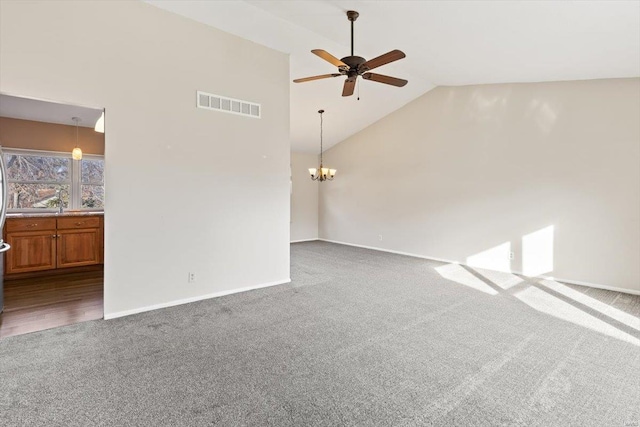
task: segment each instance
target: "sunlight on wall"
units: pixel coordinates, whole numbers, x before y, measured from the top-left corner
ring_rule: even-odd
[[[475,268],[476,271],[483,276],[501,288],[506,290],[510,288],[523,282],[523,279],[513,274],[506,272],[491,270],[484,269],[480,268]]]
[[[537,99],[533,99],[530,104],[526,116],[531,117],[542,132],[546,134],[550,133],[558,117],[557,111],[546,101],[541,101]]]
[[[486,91],[480,88],[476,88],[473,92],[466,107],[466,113],[468,117],[478,122],[485,123],[500,123],[504,121],[507,110],[508,99],[511,89],[500,95],[488,95]]]
[[[496,295],[498,292],[494,289],[472,274],[460,265],[458,264],[449,264],[438,267],[434,269],[444,278],[485,293],[492,295]]]
[[[618,339],[635,345],[640,347],[640,340],[589,314],[576,307],[553,296],[535,287],[528,287],[528,288],[515,294],[517,298],[532,308],[538,311],[592,330]]]
[[[636,317],[621,310],[615,308],[603,302],[588,296],[567,286],[552,280],[541,280],[539,283],[559,293],[606,315],[630,327],[640,331],[640,318]]]
[[[511,246],[510,242],[506,242],[497,246],[466,258],[466,264],[472,267],[476,267],[506,272],[511,272],[510,259]]]
[[[536,276],[553,271],[554,265],[553,255],[554,233],[554,226],[552,225],[522,237],[522,262],[523,274],[527,276]]]

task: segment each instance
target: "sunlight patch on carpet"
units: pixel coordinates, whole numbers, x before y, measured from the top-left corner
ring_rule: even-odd
[[[534,287],[528,287],[528,288],[515,294],[517,298],[535,310],[595,331],[606,335],[635,345],[640,347],[640,340],[595,317],[568,303],[563,301],[544,291]]]
[[[460,265],[458,264],[449,264],[438,267],[434,269],[444,278],[474,289],[491,295],[498,295],[497,291],[472,274]]]
[[[563,295],[589,307],[594,310],[598,311],[630,327],[640,331],[640,318],[634,316],[596,299],[588,296],[567,286],[552,280],[541,280],[539,283]]]

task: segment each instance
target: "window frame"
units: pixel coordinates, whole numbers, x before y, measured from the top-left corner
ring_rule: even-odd
[[[52,185],[68,185],[70,189],[68,206],[63,210],[70,211],[97,212],[103,212],[105,208],[82,208],[82,168],[81,164],[82,160],[73,160],[71,153],[44,150],[22,149],[3,147],[2,150],[3,155],[41,156],[42,157],[58,157],[70,159],[70,176],[68,180],[63,182],[59,181],[29,181],[10,179],[7,175],[6,179],[8,184],[13,183],[39,184]],[[58,212],[59,208],[11,208],[6,210],[9,213],[53,213]],[[102,160],[104,163],[104,155],[83,154],[83,159],[90,160]],[[103,176],[102,187],[105,185]],[[98,185],[90,183],[86,185]]]

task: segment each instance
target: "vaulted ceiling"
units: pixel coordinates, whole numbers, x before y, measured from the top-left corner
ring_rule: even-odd
[[[146,0],[151,4],[283,52],[290,54],[290,79],[335,72],[333,66],[310,53],[310,49],[324,49],[340,59],[350,54],[350,30],[345,11],[356,10],[361,14],[355,25],[355,54],[369,59],[394,49],[400,49],[406,53],[406,58],[380,68],[375,72],[408,79],[409,83],[403,89],[368,81],[360,81],[359,96],[341,97],[343,77],[291,85],[291,141],[293,151],[317,152],[319,142],[319,108],[325,109],[324,125],[325,149],[341,141],[439,85],[459,85],[633,77],[640,77],[640,1],[355,1],[331,0],[299,1],[238,0],[234,1]]]

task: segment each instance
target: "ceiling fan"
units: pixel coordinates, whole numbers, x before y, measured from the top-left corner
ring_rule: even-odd
[[[311,51],[313,53],[337,67],[338,67],[338,73],[327,74],[296,79],[292,81],[298,83],[327,78],[343,76],[347,76],[343,88],[342,96],[351,96],[354,92],[356,81],[358,76],[362,76],[364,79],[400,87],[404,86],[409,82],[406,80],[369,72],[371,70],[386,64],[396,61],[406,56],[401,50],[394,50],[367,61],[363,58],[359,56],[354,56],[354,23],[360,14],[355,11],[347,11],[347,17],[351,24],[351,56],[349,56],[339,59],[322,49],[315,49]]]

